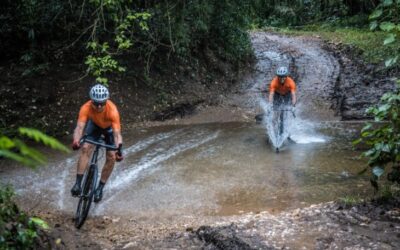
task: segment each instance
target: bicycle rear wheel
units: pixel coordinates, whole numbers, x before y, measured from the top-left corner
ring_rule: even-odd
[[[83,182],[83,190],[79,200],[76,212],[75,219],[75,227],[79,229],[84,223],[87,217],[91,204],[93,200],[93,196],[96,186],[97,172],[97,168],[95,165],[91,165],[88,170]]]

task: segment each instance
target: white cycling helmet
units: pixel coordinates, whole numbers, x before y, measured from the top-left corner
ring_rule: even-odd
[[[98,84],[96,84],[96,85],[92,87],[89,93],[89,95],[92,101],[99,103],[103,103],[107,101],[108,98],[109,100],[109,93],[108,89],[104,85]]]
[[[276,71],[276,75],[279,77],[284,77],[288,76],[289,72],[288,73],[288,68],[284,66],[279,67]]]

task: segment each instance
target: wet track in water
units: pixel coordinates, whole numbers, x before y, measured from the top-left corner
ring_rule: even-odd
[[[219,112],[199,115],[211,121],[220,113],[233,111],[240,114],[234,121],[201,124],[162,126],[139,130],[124,131],[126,157],[122,163],[118,163],[106,187],[103,201],[93,207],[92,215],[122,215],[138,217],[194,215],[231,215],[246,212],[268,211],[274,212],[306,206],[313,203],[333,200],[337,198],[364,192],[368,183],[355,174],[366,164],[354,158],[359,153],[350,151],[354,131],[351,123],[341,123],[330,108],[334,85],[339,73],[339,63],[310,38],[303,42],[301,38],[282,38],[276,35],[267,35],[263,33],[253,33],[253,43],[258,61],[255,72],[243,81],[243,89],[226,98]],[[51,165],[36,172],[28,170],[17,170],[1,174],[2,182],[10,181],[27,204],[64,211],[73,215],[77,201],[70,196],[69,189],[74,181],[77,154],[72,154],[66,159],[53,161]],[[277,154],[267,141],[266,130],[263,125],[256,125],[252,119],[259,110],[259,103],[262,97],[258,90],[271,80],[277,65],[287,65],[298,85],[298,106],[296,110],[297,117],[293,121],[291,127],[292,138],[296,143],[284,143],[281,154]]]

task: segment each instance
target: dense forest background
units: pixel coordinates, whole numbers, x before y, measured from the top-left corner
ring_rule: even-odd
[[[368,16],[378,5],[380,1],[366,0],[338,1],[272,1],[264,0],[202,1],[198,0],[160,1],[102,0],[77,1],[5,0],[1,7],[0,49],[2,64],[12,62],[25,65],[24,75],[32,74],[48,69],[51,63],[67,60],[82,62],[91,54],[103,58],[107,55],[120,59],[124,56],[132,60],[119,60],[121,65],[127,68],[131,65],[140,63],[141,67],[136,67],[134,71],[150,73],[152,67],[161,67],[166,61],[175,60],[184,63],[188,60],[199,58],[206,50],[210,50],[219,57],[233,63],[239,63],[251,54],[251,50],[247,30],[252,27],[275,26],[300,26],[318,22],[327,22],[335,25],[364,27],[368,25]],[[111,61],[100,60],[105,71],[99,75],[103,76],[112,71],[119,71],[114,67],[106,64]],[[93,73],[101,65],[92,65],[86,60]]]
[[[399,1],[354,0],[350,1],[313,1],[217,0],[204,1],[198,0],[159,1],[105,0],[62,1],[24,0],[5,0],[0,7],[0,74],[0,79],[4,84],[0,91],[5,100],[0,107],[1,112],[0,127],[9,134],[20,126],[22,121],[53,135],[64,135],[71,132],[78,106],[87,95],[88,87],[96,81],[112,86],[112,93],[119,97],[129,92],[139,96],[147,95],[148,102],[140,103],[140,99],[121,98],[122,107],[137,106],[138,110],[131,110],[132,117],[124,115],[127,122],[155,119],[167,119],[171,109],[177,108],[184,114],[187,108],[202,102],[219,102],[210,98],[195,98],[196,94],[184,92],[198,81],[202,85],[194,88],[199,93],[209,91],[203,96],[209,96],[228,89],[240,79],[240,72],[248,68],[254,58],[249,37],[248,30],[266,27],[274,27],[298,29],[313,29],[350,27],[368,31],[371,20],[369,16],[378,9],[384,11],[376,16],[376,21],[392,21],[397,24]],[[62,106],[65,115],[56,119],[49,114],[57,114]],[[378,34],[379,44],[384,39]],[[365,52],[370,52],[370,48],[364,48]]]

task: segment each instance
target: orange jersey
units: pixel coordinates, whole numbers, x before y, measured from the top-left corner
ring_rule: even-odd
[[[296,92],[296,85],[292,78],[288,77],[287,76],[285,80],[283,85],[279,81],[278,77],[276,77],[271,81],[270,86],[270,92],[276,92],[282,95],[286,95],[289,91],[293,93]]]
[[[114,131],[120,131],[121,129],[120,121],[120,117],[119,113],[115,104],[109,100],[107,100],[102,112],[97,112],[92,105],[92,101],[91,100],[82,105],[79,114],[78,122],[86,122],[91,119],[96,125],[103,129],[107,128],[111,126]]]

